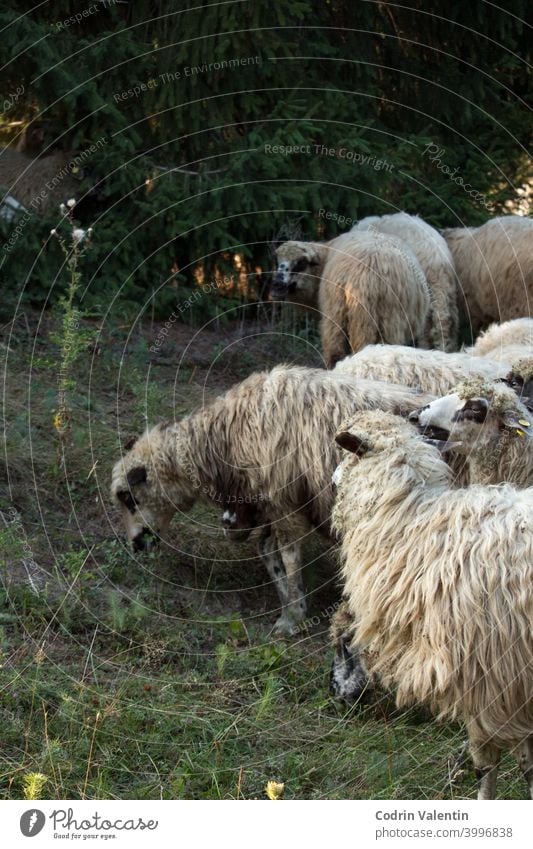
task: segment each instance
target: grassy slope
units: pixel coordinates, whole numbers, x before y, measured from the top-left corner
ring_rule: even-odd
[[[57,382],[49,324],[30,315],[28,325],[18,322],[9,341],[5,388],[7,449],[0,510],[15,506],[21,519],[7,528],[0,522],[2,581],[0,612],[0,713],[2,732],[0,755],[0,797],[21,798],[24,777],[35,770],[46,775],[45,798],[262,798],[267,779],[285,781],[287,798],[465,798],[476,792],[469,766],[452,788],[448,780],[449,766],[464,739],[461,729],[429,722],[415,712],[397,715],[388,699],[376,699],[368,707],[345,711],[328,698],[327,608],[338,599],[333,577],[334,558],[317,543],[308,545],[311,626],[291,641],[273,641],[268,632],[275,618],[276,597],[250,543],[232,547],[221,538],[218,512],[202,506],[175,520],[170,541],[156,554],[134,559],[124,545],[107,504],[108,473],[119,452],[119,439],[160,418],[180,416],[257,368],[269,367],[282,359],[319,364],[307,338],[258,334],[249,326],[241,343],[233,326],[198,335],[178,325],[160,358],[149,367],[148,349],[158,328],[138,329],[126,344],[124,331],[117,327],[80,359],[71,396],[74,416],[66,472],[59,467],[57,444],[52,424]],[[501,773],[500,795],[524,798],[522,783],[510,758]],[[186,348],[178,374],[175,366]]]

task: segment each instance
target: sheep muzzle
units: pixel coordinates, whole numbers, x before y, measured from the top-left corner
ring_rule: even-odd
[[[140,552],[141,551],[152,551],[157,545],[158,541],[156,535],[149,529],[143,527],[143,530],[132,539],[132,544],[134,551]]]

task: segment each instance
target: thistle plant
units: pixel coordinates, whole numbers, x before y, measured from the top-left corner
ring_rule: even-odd
[[[80,260],[91,247],[92,227],[85,230],[77,226],[74,220],[76,202],[73,198],[60,205],[61,221],[59,226],[66,225],[70,227],[70,235],[67,239],[60,228],[51,230],[51,235],[58,239],[65,258],[65,265],[68,276],[68,284],[66,293],[60,300],[61,322],[60,331],[51,338],[59,345],[60,354],[58,380],[58,405],[54,415],[53,424],[60,441],[60,465],[64,464],[64,452],[71,429],[72,414],[67,395],[75,386],[75,381],[72,376],[72,369],[81,352],[85,349],[92,336],[92,332],[80,328],[80,320],[85,316],[77,305],[76,301],[82,278],[79,268]]]
[[[47,776],[41,773],[35,772],[28,772],[23,777],[23,795],[25,800],[32,801],[41,799],[44,786],[48,780]]]

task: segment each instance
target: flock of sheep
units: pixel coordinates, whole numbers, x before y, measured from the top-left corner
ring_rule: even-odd
[[[533,797],[533,319],[528,318],[533,287],[533,221],[515,216],[494,219],[479,228],[437,231],[415,216],[400,214],[368,218],[329,243],[287,242],[278,248],[272,296],[297,300],[320,309],[322,346],[328,370],[283,366],[253,374],[205,407],[179,421],[157,425],[132,443],[112,471],[112,497],[123,518],[128,538],[136,551],[150,547],[155,537],[163,535],[172,517],[200,500],[225,505],[222,521],[228,537],[236,541],[257,533],[260,553],[280,599],[280,616],[274,628],[281,634],[293,634],[307,613],[301,547],[308,535],[316,531],[339,542],[343,600],[330,625],[335,652],[331,681],[336,694],[350,702],[375,683],[395,691],[398,705],[424,703],[439,717],[459,718],[466,726],[482,799],[494,797],[500,753],[509,748],[516,756]],[[499,319],[481,334],[471,349],[457,351],[459,321],[467,321],[476,333]]]

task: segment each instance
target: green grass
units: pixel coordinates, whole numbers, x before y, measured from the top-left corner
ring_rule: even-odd
[[[460,727],[436,724],[417,711],[396,713],[389,697],[377,696],[364,708],[343,709],[327,695],[330,655],[324,611],[337,599],[332,558],[317,541],[307,548],[310,616],[318,616],[319,624],[290,641],[273,640],[269,632],[276,617],[276,598],[251,543],[232,547],[221,536],[218,512],[202,505],[175,521],[170,542],[155,554],[134,558],[124,544],[107,496],[110,468],[119,455],[119,439],[159,419],[183,414],[255,369],[272,366],[281,356],[270,340],[246,343],[246,357],[239,355],[239,344],[228,350],[217,334],[205,338],[200,356],[194,346],[175,377],[181,350],[168,348],[163,361],[149,367],[147,352],[153,328],[140,330],[124,352],[124,331],[115,327],[99,340],[99,354],[88,350],[74,367],[72,435],[62,469],[53,424],[56,384],[48,325],[41,327],[16,328],[6,367],[6,463],[1,489],[8,494],[0,506],[4,518],[13,505],[18,515],[13,524],[0,523],[0,716],[1,722],[0,797],[22,798],[32,772],[44,775],[43,798],[214,798],[264,798],[268,779],[285,782],[285,798],[472,798],[476,787],[469,765],[451,787],[449,769],[465,737]],[[525,788],[511,758],[505,760],[499,785],[500,796],[525,798]],[[309,356],[308,339],[313,334],[305,329],[285,352],[287,360],[302,361]]]

